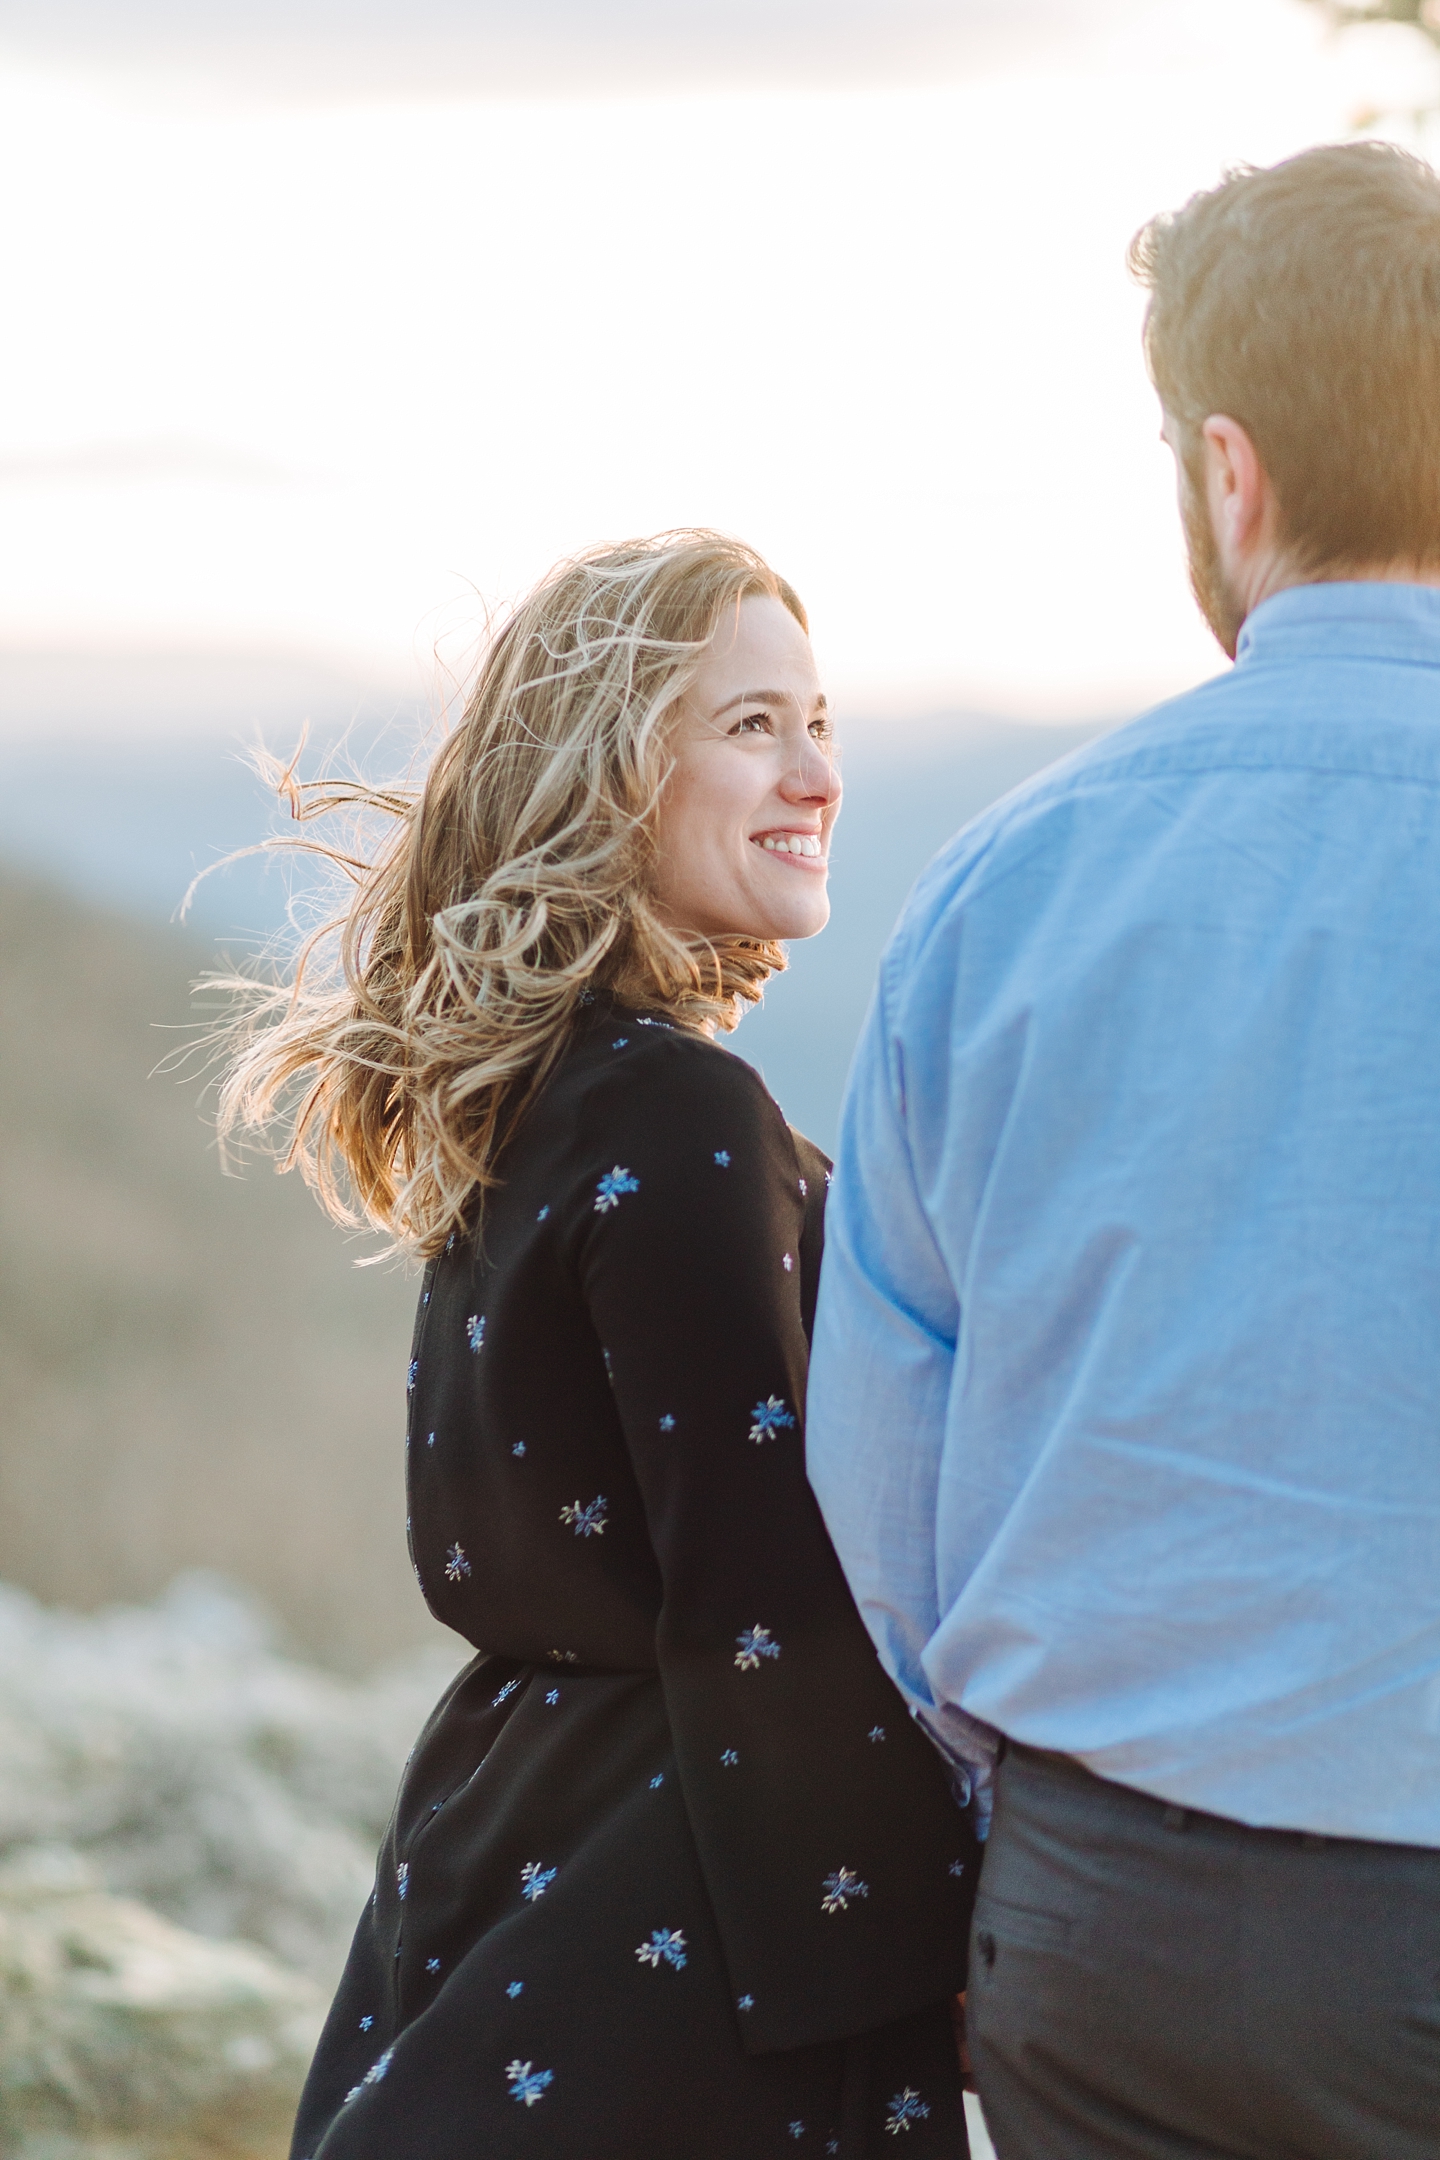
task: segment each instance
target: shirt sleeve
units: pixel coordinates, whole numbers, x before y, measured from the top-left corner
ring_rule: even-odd
[[[725,1053],[690,1041],[650,1044],[643,1069],[619,1067],[591,1100],[584,1143],[595,1190],[581,1249],[582,1281],[643,1499],[664,1588],[656,1649],[688,1812],[751,2052],[821,2043],[907,2016],[962,1985],[963,1942],[975,1857],[942,1770],[880,1666],[855,1610],[805,1474],[803,1412],[808,1357],[801,1258],[807,1199],[791,1134],[752,1070]]]
[[[826,1244],[808,1392],[808,1468],[831,1538],[881,1660],[915,1714],[959,1773],[957,1793],[978,1792],[982,1822],[996,1736],[951,1706],[936,1703],[922,1665],[923,1650],[940,1622],[935,1545],[940,1470],[959,1328],[958,1299],[921,1198],[906,1125],[904,1057],[890,1020],[887,974],[884,970],[855,1060],[844,1105],[840,1151],[827,1216]]]

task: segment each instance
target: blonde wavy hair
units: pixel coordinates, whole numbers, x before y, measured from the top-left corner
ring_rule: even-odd
[[[725,613],[750,594],[778,597],[804,629],[808,618],[794,592],[752,549],[718,533],[693,529],[596,549],[557,566],[490,636],[462,714],[418,790],[296,779],[294,765],[272,772],[296,819],[381,816],[382,841],[368,851],[307,838],[291,842],[340,866],[354,885],[347,908],[305,941],[286,979],[216,978],[232,1007],[216,1037],[223,1065],[218,1120],[222,1146],[248,1131],[281,1132],[284,1169],[297,1166],[333,1217],[385,1230],[394,1248],[429,1256],[479,1214],[506,1145],[563,1054],[587,994],[600,989],[706,1032],[732,1028],[786,958],[779,943],[736,936],[705,941],[668,925],[653,898],[658,809],[672,765],[671,722]]]

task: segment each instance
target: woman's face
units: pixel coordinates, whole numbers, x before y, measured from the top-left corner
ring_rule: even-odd
[[[833,759],[830,725],[808,637],[779,599],[752,594],[726,613],[677,717],[672,744],[676,764],[660,805],[656,899],[673,927],[711,937],[740,935],[762,939],[804,939],[824,928],[828,915],[828,839],[840,806],[841,784]]]

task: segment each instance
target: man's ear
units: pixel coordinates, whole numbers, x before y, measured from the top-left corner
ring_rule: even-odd
[[[1213,415],[1206,419],[1201,429],[1207,501],[1217,545],[1226,572],[1233,577],[1244,570],[1260,546],[1272,538],[1273,492],[1251,437],[1242,424],[1226,415]]]

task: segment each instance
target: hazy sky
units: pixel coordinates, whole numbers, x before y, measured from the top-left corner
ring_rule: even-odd
[[[487,600],[503,600],[568,548],[689,521],[736,530],[766,551],[810,602],[819,657],[844,708],[908,712],[957,703],[1050,718],[1126,710],[1213,671],[1220,661],[1189,603],[1124,248],[1137,223],[1245,158],[1264,162],[1346,131],[1357,105],[1428,88],[1425,55],[1400,31],[1336,45],[1301,0],[917,0],[737,0],[680,10],[669,0],[386,0],[205,8],[174,0],[10,0],[0,44],[0,264],[11,324],[0,362],[0,649],[284,649],[398,679],[437,644],[458,660]]]

